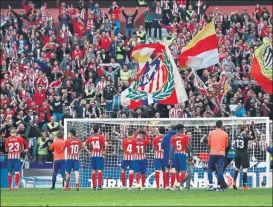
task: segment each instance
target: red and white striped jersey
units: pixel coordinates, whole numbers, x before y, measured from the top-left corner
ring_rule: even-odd
[[[125,138],[122,142],[123,158],[123,160],[134,160],[136,151],[136,139],[132,138]]]
[[[182,154],[186,154],[187,147],[189,142],[189,138],[188,135],[184,134],[177,134],[173,136],[172,135],[171,142],[171,147],[175,149],[174,153]]]
[[[170,9],[169,4],[170,3],[169,0],[161,0],[161,7],[164,9]]]
[[[12,136],[8,138],[7,138],[5,142],[5,148],[8,153],[8,159],[20,159],[20,154],[24,147],[24,142],[23,138],[22,138],[18,136]]]
[[[65,141],[65,146],[63,147],[67,149],[67,155],[66,159],[80,160],[79,159],[79,152],[81,148],[81,140],[78,138],[73,138],[69,139]]]
[[[96,86],[97,91],[103,91],[103,90],[106,86],[106,81],[99,81]]]
[[[169,112],[169,118],[178,118],[178,108],[176,107],[174,107],[170,109]]]
[[[42,22],[45,22],[46,20],[46,10],[47,6],[45,3],[43,6],[42,5],[40,10],[41,12],[41,18]]]
[[[136,142],[136,153],[135,160],[142,160],[146,159],[146,155],[145,154],[147,146],[150,144],[150,139],[137,139]]]
[[[158,136],[153,139],[153,143],[155,151],[154,158],[157,159],[163,159],[164,153],[164,152],[161,148],[162,138],[163,140],[163,135],[160,135]]]
[[[102,151],[103,153],[103,147],[106,142],[105,139],[106,138],[102,135],[97,133],[92,135],[85,141],[86,145],[91,144],[92,151],[91,156],[94,157],[103,157]]]
[[[91,17],[91,19],[87,19],[86,26],[86,31],[89,32],[93,32],[93,28],[95,27],[94,21]]]

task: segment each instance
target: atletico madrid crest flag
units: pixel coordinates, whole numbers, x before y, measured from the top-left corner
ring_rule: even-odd
[[[185,66],[196,70],[212,66],[219,63],[218,42],[215,30],[214,22],[212,20],[212,22],[208,24],[189,42],[183,50],[181,54],[178,58],[179,63],[178,61],[179,66]]]
[[[132,51],[132,57],[138,65],[138,68],[136,80],[130,87],[121,93],[121,105],[134,109],[142,105],[155,103],[164,104],[176,104],[181,103],[187,101],[187,96],[184,85],[181,78],[177,67],[173,59],[170,51],[168,47],[160,43],[156,43],[152,44],[142,44],[135,47]]]
[[[272,83],[273,85],[272,78],[272,71],[273,63],[271,43],[269,38],[264,38],[263,41],[263,45],[262,45],[258,48],[255,51],[255,56],[253,60],[252,67],[251,71],[252,75],[260,86],[266,91],[271,94],[272,94]]]

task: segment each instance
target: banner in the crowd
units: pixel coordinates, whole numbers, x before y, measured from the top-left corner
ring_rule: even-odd
[[[258,48],[255,51],[255,56],[253,60],[251,71],[252,75],[260,86],[266,91],[271,94],[272,94],[272,83],[273,85],[272,79],[273,59],[273,52],[270,39],[268,38],[264,38],[263,41],[263,45],[262,45]]]
[[[216,34],[214,22],[212,20],[212,22],[206,25],[190,42],[186,45],[181,54],[178,58],[178,62],[179,66],[191,68],[196,70],[199,69],[205,68],[219,63],[218,44],[218,42]]]
[[[132,83],[130,87],[121,93],[121,104],[130,108],[134,109],[142,105],[154,103],[167,104],[176,104],[185,102],[188,98],[186,93],[185,88],[176,65],[170,51],[168,47],[160,43],[155,43],[153,44],[142,44],[135,47],[132,51],[132,57],[138,65],[136,81]]]
[[[20,186],[24,188],[51,188],[51,180],[52,170],[40,170],[36,169],[34,170],[30,169],[28,170],[24,170],[23,175]],[[270,180],[265,180],[268,174],[265,167],[258,167],[256,168],[250,168],[248,174],[248,187],[254,188],[257,187],[264,187],[267,182],[272,183],[272,172],[268,179]],[[103,188],[117,188],[121,187],[120,172],[120,168],[105,168],[103,175]],[[206,188],[208,183],[207,171],[201,168],[194,167],[192,170],[192,175],[190,183],[192,188]],[[91,170],[84,169],[85,173],[80,175],[81,179],[80,183],[81,187],[91,187],[92,183],[91,178]],[[145,187],[149,188],[156,187],[154,176],[154,168],[148,168],[146,175],[147,175],[146,180]],[[234,168],[226,170],[225,176],[226,183],[233,179],[232,178],[234,172]],[[60,175],[57,176],[56,188],[62,188],[62,179]],[[242,172],[237,180],[238,186],[242,183]],[[75,184],[74,172],[71,175],[71,185]],[[163,183],[162,174],[161,176],[161,186]],[[133,187],[136,187],[136,182],[134,180]],[[216,176],[213,180],[216,185]],[[128,185],[128,179],[127,181],[127,187]]]
[[[231,73],[222,72],[220,75],[220,78],[218,82],[209,82],[206,84],[201,80],[195,72],[191,72],[194,74],[194,84],[195,86],[201,94],[208,98],[217,108],[220,108],[220,106],[222,103],[224,97],[230,88],[229,83],[233,76]]]
[[[23,18],[21,19],[23,24],[22,27],[24,29],[28,31],[31,31],[34,25],[37,29],[41,23],[41,18],[35,21],[36,22],[31,22]]]

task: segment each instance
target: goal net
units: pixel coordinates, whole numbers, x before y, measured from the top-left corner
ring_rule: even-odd
[[[65,139],[69,129],[75,129],[79,138],[84,142],[88,136],[92,135],[92,125],[99,124],[102,133],[106,138],[109,144],[107,155],[105,156],[103,176],[103,187],[114,188],[121,187],[121,179],[120,181],[122,155],[121,146],[122,140],[127,137],[127,133],[129,129],[136,130],[140,128],[147,128],[150,137],[153,138],[158,134],[158,127],[163,126],[168,132],[171,126],[179,123],[184,124],[187,131],[191,133],[190,143],[194,158],[191,171],[192,175],[191,180],[191,187],[202,188],[207,187],[208,181],[206,168],[209,154],[209,149],[205,140],[209,132],[215,128],[215,124],[217,120],[223,120],[224,129],[229,135],[229,139],[233,139],[239,128],[243,123],[250,124],[254,120],[256,137],[255,141],[249,141],[249,151],[250,167],[248,173],[248,186],[253,188],[258,187],[268,187],[272,186],[272,175],[270,172],[270,156],[265,150],[265,143],[272,143],[272,127],[270,127],[270,121],[267,117],[261,118],[234,118],[207,118],[197,119],[193,118],[189,119],[65,119],[64,126]],[[81,178],[80,187],[91,187],[91,160],[88,154],[83,149],[80,153],[80,174]],[[152,144],[147,149],[147,160],[146,187],[155,187],[153,156],[154,152]],[[225,171],[225,180],[231,183],[234,171],[234,161],[232,161]],[[238,176],[237,183],[238,187],[242,185],[242,173]],[[70,184],[73,186],[75,182],[73,173]],[[127,186],[128,184],[128,173],[127,175]]]

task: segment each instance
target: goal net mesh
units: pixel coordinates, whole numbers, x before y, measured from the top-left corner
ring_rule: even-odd
[[[197,187],[199,188],[206,187],[208,182],[206,169],[209,153],[209,149],[205,141],[210,131],[215,129],[215,124],[218,119],[126,119],[122,120],[118,119],[69,119],[65,121],[65,138],[69,129],[75,129],[79,138],[84,142],[92,133],[92,125],[99,124],[102,133],[106,138],[109,144],[107,154],[104,161],[103,182],[103,187],[115,188],[116,187],[121,187],[121,179],[120,181],[122,155],[121,146],[122,140],[127,137],[127,133],[129,129],[136,130],[140,128],[146,128],[151,138],[154,138],[158,133],[158,127],[162,126],[165,127],[167,132],[170,130],[170,126],[180,123],[185,125],[187,132],[191,132],[190,144],[195,159],[191,171],[192,175],[191,180],[191,187]],[[248,118],[241,119],[237,118],[233,119],[231,118],[221,119],[223,122],[224,129],[229,135],[229,139],[233,139],[239,128],[243,123],[250,124],[253,120],[255,124],[256,141],[249,141],[249,152],[250,165],[247,182],[249,187],[263,187],[271,185],[272,176],[269,170],[269,156],[265,149],[265,143],[272,143],[272,124],[269,128],[269,120],[265,118],[255,118],[255,120]],[[80,151],[80,187],[91,187],[91,160],[89,155],[83,150]],[[153,156],[154,152],[152,144],[147,149],[146,154],[147,158],[146,187],[155,187]],[[225,172],[225,180],[231,183],[234,171],[234,161],[232,161]],[[238,186],[242,186],[242,171],[237,181]],[[74,176],[72,172],[71,183],[71,187],[75,184]],[[128,169],[127,171],[127,185],[128,183]],[[213,180],[216,180],[215,175]]]

